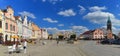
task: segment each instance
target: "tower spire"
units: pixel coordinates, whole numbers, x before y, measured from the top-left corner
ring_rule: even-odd
[[[113,35],[112,30],[112,24],[110,18],[110,16],[108,16],[107,25],[107,38],[110,39],[114,39],[112,33]]]
[[[110,17],[109,15],[108,18],[108,22],[111,22]]]
[[[110,18],[110,16],[108,16],[107,25],[107,30],[113,31],[112,30],[112,24]]]

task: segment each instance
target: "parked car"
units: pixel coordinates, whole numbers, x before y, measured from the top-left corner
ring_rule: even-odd
[[[112,44],[115,44],[120,45],[120,39],[115,39]]]
[[[110,43],[109,40],[105,39],[107,40],[103,40],[102,39],[101,44],[109,44]]]

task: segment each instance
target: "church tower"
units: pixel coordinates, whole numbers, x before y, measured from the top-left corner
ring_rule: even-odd
[[[114,37],[113,38],[112,28],[112,24],[110,18],[111,17],[108,17],[107,24],[107,39],[113,39]]]
[[[112,24],[110,18],[111,17],[108,17],[107,24],[107,32],[108,30],[112,31]]]

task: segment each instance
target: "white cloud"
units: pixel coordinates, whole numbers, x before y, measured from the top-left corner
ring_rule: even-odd
[[[46,28],[44,29],[53,30],[58,30],[58,29],[54,27],[55,28],[48,27],[50,28]]]
[[[54,27],[55,28],[48,27],[50,28],[44,28],[48,30],[48,33],[53,34],[57,33],[58,31],[58,29]]]
[[[83,17],[83,18],[88,20],[93,23],[103,25],[107,25],[107,21],[109,16],[112,23],[112,25],[113,33],[117,34],[120,30],[119,28],[120,20],[115,17],[115,15],[109,12],[105,12],[101,10],[106,10],[108,8],[104,7],[106,6],[102,7],[95,6],[93,7],[88,8],[93,12],[90,12],[84,16]],[[101,27],[106,29],[106,26],[103,26]]]
[[[42,0],[42,2],[48,2],[52,4],[55,4],[62,1],[64,0]]]
[[[70,25],[74,25],[72,22]]]
[[[112,31],[114,34],[118,34],[120,31],[119,27],[112,26]],[[101,28],[107,29],[107,26],[102,26]],[[105,30],[106,31],[106,30]],[[107,32],[106,32],[107,33]]]
[[[82,26],[72,26],[72,30],[76,32],[78,35],[84,32],[90,30],[86,27]]]
[[[46,2],[46,0],[42,0],[42,2]]]
[[[70,31],[72,30],[61,30],[55,27],[51,28],[53,27],[49,27],[44,29],[47,29],[50,34],[55,34],[59,32]]]
[[[80,5],[77,6],[80,8],[79,13],[82,14],[87,10],[82,6]]]
[[[92,6],[94,7],[90,7],[89,10],[92,11],[100,11],[108,9],[104,6],[102,7],[96,6]]]
[[[63,29],[61,30],[55,27],[51,28],[52,27],[44,28],[47,29],[50,34],[54,34],[59,32],[63,32],[68,31],[72,33],[73,32],[75,32],[77,35],[78,36],[82,33],[89,30],[87,27],[81,26],[72,26],[71,29]]]
[[[111,18],[115,18],[113,14],[108,12],[96,11],[94,12],[90,12],[86,15],[82,18],[84,18],[89,20],[94,23],[101,24],[102,22],[106,22],[106,21],[108,18],[109,15]]]
[[[120,5],[116,4],[118,5],[115,6],[119,8],[120,6]]]
[[[58,21],[57,20],[53,20],[50,18],[43,18],[44,21],[47,21],[51,23],[57,23]]]
[[[118,14],[119,15],[120,17],[120,14]]]
[[[58,15],[69,16],[75,16],[76,14],[72,9],[68,9],[68,10],[58,12]]]
[[[100,24],[106,24],[106,23],[108,19],[108,17],[109,15],[112,22],[113,25],[118,26],[119,26],[120,22],[120,20],[116,19],[114,15],[114,14],[107,12],[97,11],[93,11],[95,12],[90,12],[86,15],[82,18],[84,18],[88,20],[93,23]]]
[[[58,26],[64,26],[64,24],[58,24]]]
[[[34,19],[36,18],[34,14],[30,12],[24,11],[23,12],[19,12],[17,13],[23,16],[27,16]]]

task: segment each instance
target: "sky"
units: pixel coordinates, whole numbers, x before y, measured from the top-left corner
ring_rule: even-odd
[[[41,28],[49,29],[48,30],[49,33],[54,33],[58,31],[66,31],[64,30],[71,31],[75,31],[75,32],[80,34],[88,30],[91,30],[99,28],[106,28],[106,27],[108,16],[110,16],[112,23],[112,25],[113,33],[118,34],[119,31],[120,33],[120,1],[118,0],[0,0],[0,9],[7,9],[5,8],[9,5],[13,8],[15,12],[14,13],[15,16],[22,16],[26,15],[28,16],[28,20],[30,20],[34,22],[36,24]]]

